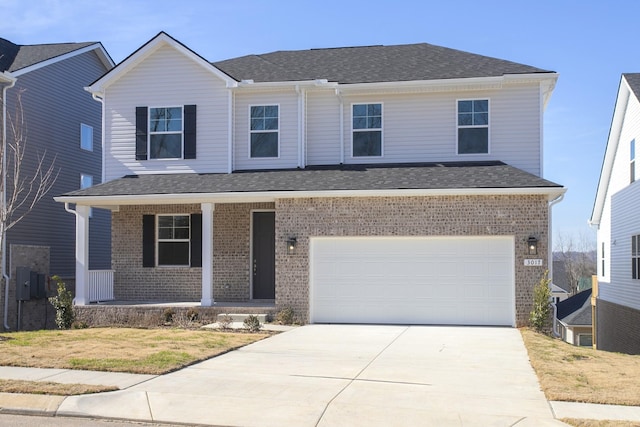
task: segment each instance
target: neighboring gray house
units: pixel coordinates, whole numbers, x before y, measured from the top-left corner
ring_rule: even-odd
[[[542,178],[543,113],[557,80],[556,72],[429,44],[280,51],[211,63],[165,33],[160,33],[87,89],[104,102],[105,183],[57,197],[58,201],[76,205],[79,266],[84,266],[88,214],[92,206],[112,209],[113,278],[83,267],[78,269],[76,303],[86,305],[98,299],[91,284],[99,279],[117,300],[198,301],[204,307],[219,302],[263,303],[292,308],[301,322],[505,325],[526,325],[533,303],[533,288],[550,265],[549,211],[566,189]]]
[[[592,293],[592,289],[586,289],[564,300],[557,303],[556,319],[555,319],[559,335],[565,341],[571,344],[581,346],[592,346],[593,342],[592,315],[591,297]]]
[[[38,156],[46,155],[46,162],[54,161],[58,176],[52,189],[23,220],[7,233],[7,250],[13,245],[31,245],[50,247],[50,261],[49,272],[72,282],[75,275],[75,217],[52,199],[54,195],[96,184],[102,182],[102,148],[101,144],[102,124],[101,106],[83,88],[111,69],[114,64],[100,42],[18,45],[0,37],[0,85],[4,120],[0,125],[6,124],[5,143],[11,143],[13,136],[9,125],[18,110],[16,98],[21,95],[26,134],[27,150],[23,163],[26,175],[33,174]],[[110,215],[108,211],[96,209],[92,213],[90,230],[91,240],[89,263],[92,268],[110,268]],[[11,297],[11,307],[16,299]]]
[[[590,223],[597,227],[598,274],[598,287],[594,290],[596,307],[594,323],[596,331],[595,343],[599,349],[640,355],[640,165],[640,73],[628,73],[621,76],[615,107]]]

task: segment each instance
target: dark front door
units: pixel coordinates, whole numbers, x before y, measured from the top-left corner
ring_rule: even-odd
[[[275,299],[275,212],[253,212],[253,244],[252,263],[253,285],[253,299]]]

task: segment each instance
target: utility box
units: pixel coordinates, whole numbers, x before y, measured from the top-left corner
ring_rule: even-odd
[[[46,297],[45,286],[45,275],[32,271],[30,273],[30,295],[31,299],[42,299]]]
[[[16,301],[26,301],[31,299],[31,270],[27,267],[16,267]]]

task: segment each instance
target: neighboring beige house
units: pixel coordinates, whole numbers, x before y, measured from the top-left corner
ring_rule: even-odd
[[[640,167],[636,158],[640,152],[640,73],[622,74],[619,88],[590,223],[597,227],[598,271],[598,292],[594,319],[597,348],[604,350],[640,354],[640,224],[638,213],[640,206]]]
[[[112,252],[113,280],[105,279],[117,300],[198,301],[205,307],[220,302],[265,302],[279,308],[291,307],[303,322],[497,325],[518,326],[528,323],[534,286],[550,264],[550,207],[563,196],[565,188],[542,178],[543,113],[558,77],[553,71],[427,44],[281,51],[211,63],[165,33],[160,33],[87,89],[104,104],[104,184],[58,196],[60,202],[76,204],[79,278],[76,304],[88,304],[96,299],[89,284],[102,274],[86,269],[86,224],[90,206],[112,210]]]

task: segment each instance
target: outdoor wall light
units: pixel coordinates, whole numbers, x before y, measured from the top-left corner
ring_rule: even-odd
[[[528,254],[529,255],[537,255],[538,244],[538,240],[537,238],[533,236],[529,236],[527,240]]]
[[[296,237],[291,237],[287,239],[287,250],[288,254],[292,254],[295,252],[296,244],[297,246],[297,241]]]

